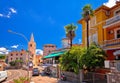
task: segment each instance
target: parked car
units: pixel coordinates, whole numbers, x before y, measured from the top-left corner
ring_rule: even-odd
[[[33,68],[32,73],[33,76],[37,76],[35,75],[39,76],[39,69],[37,68]]]
[[[0,83],[5,80],[7,79],[7,71],[0,71]]]
[[[51,69],[49,68],[51,67],[46,67],[44,70],[44,71],[46,75],[51,75],[52,73]]]

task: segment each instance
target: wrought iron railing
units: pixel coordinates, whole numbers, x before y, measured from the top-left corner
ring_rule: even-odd
[[[100,45],[102,48],[111,46],[115,46],[120,45],[120,38],[116,38],[118,39],[107,40],[100,43]]]
[[[118,21],[120,21],[120,14],[117,15],[107,20],[106,19],[106,23],[105,26],[109,25]]]

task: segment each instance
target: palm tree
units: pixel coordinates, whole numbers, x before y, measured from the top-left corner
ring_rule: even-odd
[[[84,6],[82,10],[83,10],[83,11],[82,15],[85,21],[86,21],[86,24],[87,28],[86,26],[87,34],[87,49],[89,46],[89,24],[90,16],[93,16],[93,9],[92,9],[90,4],[88,4]]]
[[[76,34],[75,35],[75,31],[77,28],[78,27],[73,24],[69,24],[64,27],[66,31],[66,35],[70,40],[70,49],[72,46],[72,41]]]

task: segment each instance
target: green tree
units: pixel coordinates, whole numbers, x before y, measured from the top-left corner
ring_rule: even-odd
[[[62,70],[69,71],[73,72],[78,73],[80,68],[82,68],[83,64],[82,65],[81,58],[83,54],[84,56],[84,53],[85,49],[80,47],[81,46],[73,46],[70,50],[63,54],[60,58],[60,66]]]
[[[9,62],[10,65],[13,66],[19,67],[22,66],[23,61],[21,60],[17,60]]]
[[[0,54],[0,59],[6,59],[6,55]]]
[[[10,66],[15,66],[15,61],[11,61],[10,63],[9,61]]]
[[[85,21],[86,21],[86,25],[87,35],[87,47],[89,47],[89,24],[90,16],[93,16],[93,9],[92,9],[90,4],[88,4],[84,6],[82,10],[83,10],[82,15]]]
[[[72,41],[76,34],[75,35],[75,31],[77,28],[78,27],[73,24],[69,24],[65,26],[64,26],[66,33],[66,38],[67,36],[70,40],[70,47],[72,47]]]
[[[94,43],[93,44],[92,43],[88,49],[80,47],[81,46],[74,46],[68,51],[61,56],[59,60],[60,60],[60,66],[62,70],[69,71],[77,73],[79,72],[79,69],[84,69],[85,67],[90,71],[94,71],[95,69],[95,68],[99,67],[103,67],[104,65],[104,60],[105,60],[107,56],[105,52],[97,45]]]
[[[94,43],[92,43],[88,49],[86,51],[84,55],[83,57],[82,55],[82,59],[80,60],[82,60],[82,64],[90,71],[95,71],[95,68],[98,67],[103,67],[104,65],[104,60],[106,59],[107,55],[106,54],[99,46]]]
[[[17,67],[21,67],[23,62],[22,60],[15,60],[15,66]]]

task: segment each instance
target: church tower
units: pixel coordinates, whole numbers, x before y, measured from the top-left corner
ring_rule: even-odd
[[[31,34],[31,38],[28,44],[28,49],[30,53],[29,58],[30,62],[32,62],[34,67],[35,65],[36,67],[36,42],[35,44],[33,33]]]

